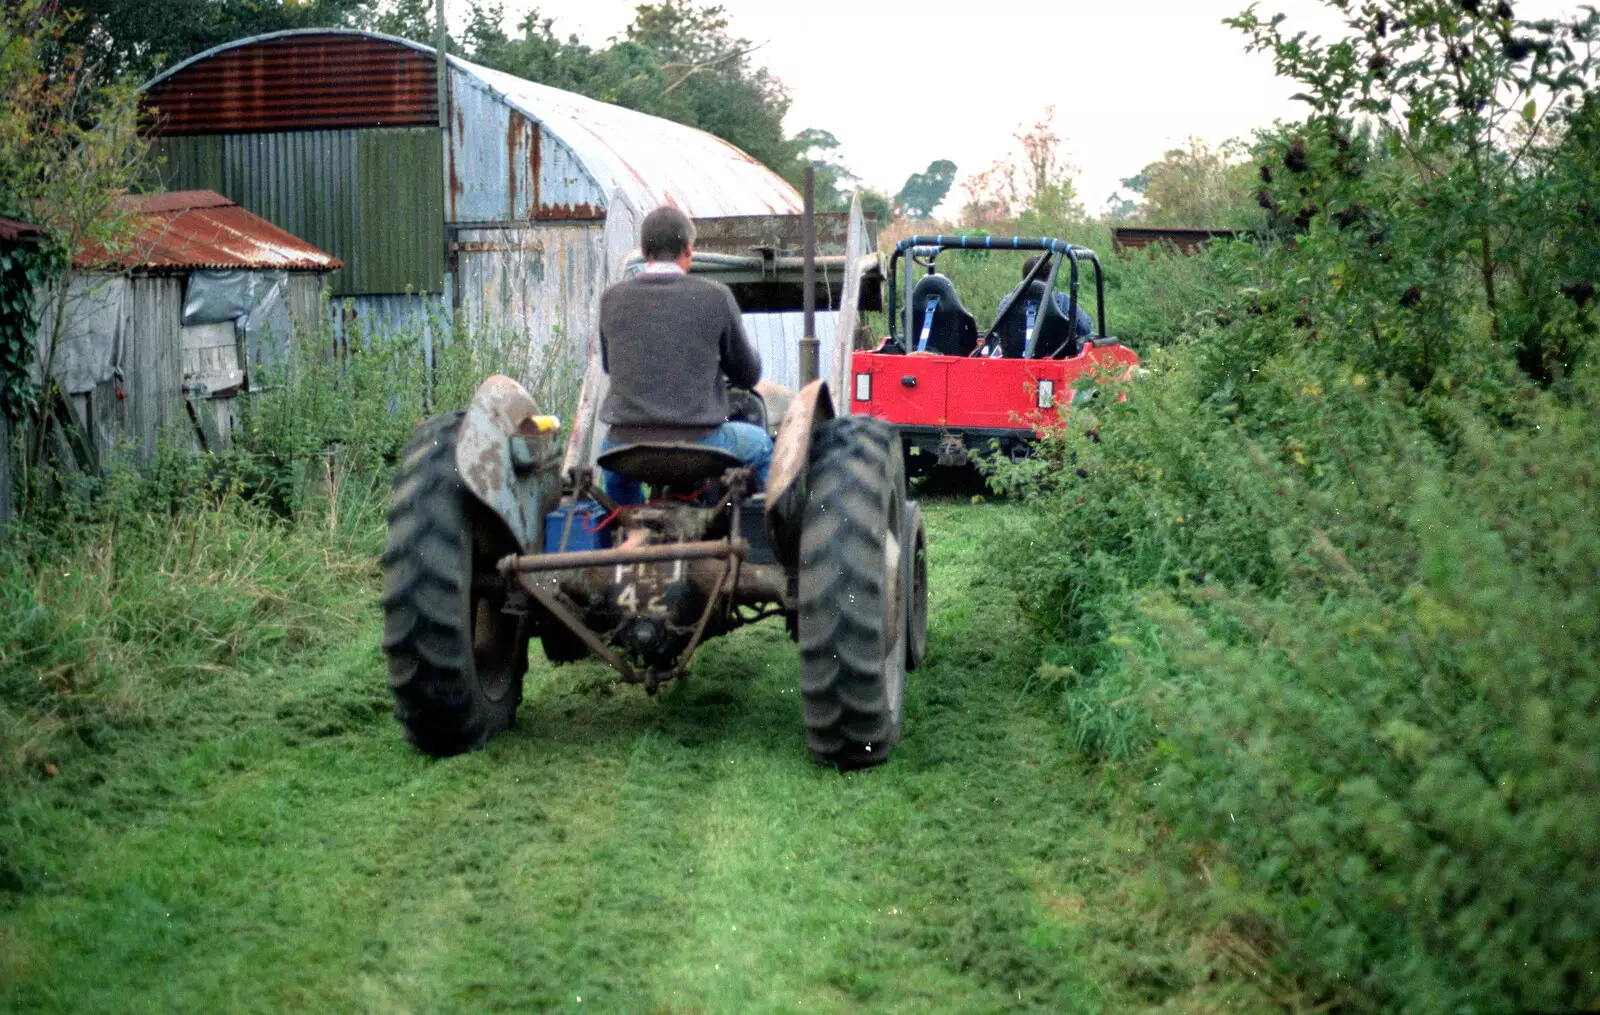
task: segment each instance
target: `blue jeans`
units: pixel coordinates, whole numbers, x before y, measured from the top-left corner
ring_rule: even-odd
[[[696,442],[731,452],[744,464],[755,469],[759,483],[764,489],[773,453],[773,442],[764,429],[751,423],[730,421],[722,423],[717,430]],[[642,484],[607,470],[602,470],[605,494],[618,505],[634,505],[644,503]],[[628,442],[613,441],[608,435],[602,442],[601,454]]]

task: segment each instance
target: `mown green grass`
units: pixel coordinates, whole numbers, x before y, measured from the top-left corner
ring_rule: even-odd
[[[1115,811],[1114,773],[1074,762],[1046,697],[1023,691],[1035,661],[1010,594],[987,582],[985,556],[1006,507],[935,506],[930,512],[933,598],[930,665],[912,677],[907,736],[886,768],[843,776],[811,765],[800,737],[796,652],[772,622],[706,646],[692,681],[650,699],[588,663],[554,670],[537,660],[517,727],[478,754],[434,762],[406,747],[388,713],[372,570],[327,599],[328,644],[263,669],[233,671],[188,692],[170,718],[62,762],[57,778],[13,784],[6,833],[32,874],[25,889],[0,896],[0,1007],[13,1012],[338,1011],[393,1012],[579,1010],[666,1012],[1247,1010],[1262,1002],[1225,972],[1206,942],[1144,886],[1145,838],[1136,817]]]

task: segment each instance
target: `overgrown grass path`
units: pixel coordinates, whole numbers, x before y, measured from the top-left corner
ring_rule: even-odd
[[[337,608],[362,611],[359,635],[297,667],[217,683],[193,695],[187,722],[130,737],[99,757],[100,771],[38,783],[11,810],[39,845],[40,884],[0,898],[0,1010],[96,1012],[338,1011],[423,1012],[582,1010],[645,1012],[1073,1011],[1192,1010],[1205,988],[1184,956],[1184,934],[1156,925],[1158,911],[1124,886],[1143,849],[1131,822],[1105,812],[1092,775],[1064,751],[1049,706],[1024,688],[1033,662],[1010,596],[985,582],[986,533],[998,509],[961,505],[930,510],[932,581],[931,664],[911,677],[906,738],[886,768],[847,776],[813,767],[800,738],[796,651],[774,622],[707,646],[692,681],[651,699],[587,664],[552,670],[537,659],[517,728],[474,755],[434,762],[404,746],[389,713],[371,589]]]

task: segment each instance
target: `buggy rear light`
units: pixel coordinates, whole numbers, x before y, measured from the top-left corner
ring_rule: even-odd
[[[872,376],[868,373],[856,373],[854,383],[854,400],[862,402],[871,401]]]
[[[1038,382],[1037,399],[1037,407],[1041,409],[1048,409],[1055,406],[1055,381],[1048,379],[1043,379]]]

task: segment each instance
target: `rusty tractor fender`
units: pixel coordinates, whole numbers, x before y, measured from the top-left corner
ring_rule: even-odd
[[[560,422],[552,417],[538,415],[535,401],[520,383],[504,375],[492,375],[480,385],[462,419],[456,441],[456,470],[467,489],[505,523],[524,553],[535,553],[542,549],[543,520],[560,496],[559,455],[554,438]]]
[[[817,380],[808,384],[795,394],[785,413],[776,439],[766,487],[766,527],[779,560],[791,569],[798,565],[800,524],[804,506],[806,473],[810,461],[812,439],[816,427],[834,418],[835,411],[826,381]]]

